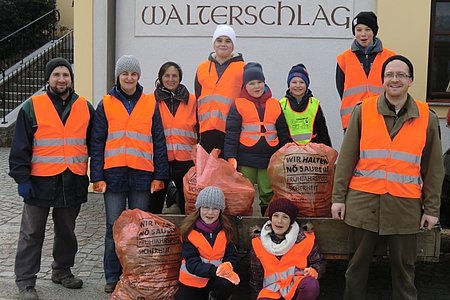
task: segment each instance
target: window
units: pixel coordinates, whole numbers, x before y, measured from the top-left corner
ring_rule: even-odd
[[[430,38],[429,64],[428,69],[428,82],[427,97],[431,103],[432,102],[450,103],[450,0],[432,0],[431,15]]]

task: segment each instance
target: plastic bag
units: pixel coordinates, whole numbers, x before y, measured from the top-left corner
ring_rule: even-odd
[[[217,157],[215,153],[208,154],[200,145],[197,145],[193,154],[195,166],[190,169],[186,174],[183,179],[185,202],[185,213],[189,214],[195,211],[195,203],[198,193],[204,188],[212,185],[218,187],[224,192],[226,205],[224,214],[236,216],[251,215],[253,212],[252,207],[255,194],[254,188],[251,182],[240,173],[239,173],[225,160]]]
[[[122,267],[122,274],[110,299],[129,299],[150,300],[173,299],[178,289],[178,279],[181,262],[181,241],[178,229],[174,224],[156,215],[137,209],[124,211],[114,223],[113,230],[116,252]]]
[[[299,216],[308,217],[331,217],[331,200],[334,175],[334,165],[338,154],[336,150],[323,144],[310,143],[304,146],[300,146],[294,143],[288,143],[273,154],[270,160],[268,168],[268,172],[274,194],[274,198],[278,198],[282,197],[287,198],[294,202],[299,209]]]

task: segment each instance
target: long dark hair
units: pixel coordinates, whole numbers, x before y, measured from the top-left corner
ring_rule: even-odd
[[[172,61],[167,61],[169,62],[165,62],[160,68],[158,72],[158,77],[156,81],[155,82],[155,86],[157,86],[159,82],[162,86],[162,78],[165,73],[169,67],[174,67],[178,70],[179,76],[179,84],[181,83],[183,74],[181,67],[176,63]]]
[[[200,208],[195,210],[196,211],[185,217],[180,226],[180,230],[181,236],[183,241],[188,241],[188,236],[193,229],[196,221],[200,216]],[[225,232],[227,243],[234,243],[234,228],[229,218],[221,212],[219,216],[219,220],[222,226],[222,230]]]

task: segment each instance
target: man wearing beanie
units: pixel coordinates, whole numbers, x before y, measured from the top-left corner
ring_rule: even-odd
[[[164,180],[168,180],[168,159],[163,126],[158,106],[154,97],[143,93],[143,87],[138,83],[141,73],[139,61],[133,55],[124,55],[117,60],[115,69],[116,83],[98,105],[93,123],[91,143],[91,181],[93,185],[94,191],[104,193],[106,220],[104,267],[106,284],[104,290],[107,294],[113,292],[122,271],[120,263],[116,254],[112,230],[114,222],[126,208],[131,209],[136,208],[154,213],[161,213],[162,208],[157,201],[153,201],[153,193],[164,188]]]
[[[269,219],[263,226],[259,236],[252,238],[252,248],[250,252],[250,275],[251,299],[277,299],[310,300],[318,298],[320,291],[318,279],[325,273],[326,264],[316,243],[314,233],[300,228],[296,220],[298,209],[288,198],[279,198],[272,201],[268,208]],[[282,276],[273,276],[279,274]]]
[[[393,51],[383,47],[381,40],[376,36],[378,32],[377,16],[371,11],[364,11],[357,14],[352,21],[352,32],[355,38],[350,48],[337,56],[336,77],[336,84],[337,90],[341,99],[341,105],[340,112],[342,127],[345,133],[353,108],[365,98],[377,95],[383,92],[383,87],[379,76],[382,64],[386,59],[395,54]]]
[[[320,101],[313,96],[312,92],[309,88],[310,82],[310,78],[306,67],[300,63],[292,67],[287,76],[287,83],[288,89],[284,98],[280,99],[281,108],[286,119],[291,137],[296,144],[301,145],[305,145],[311,142],[324,144],[331,147],[331,140],[328,131],[324,115],[320,105]]]
[[[53,211],[54,233],[52,275],[52,281],[65,287],[73,289],[81,288],[83,284],[82,280],[74,276],[71,272],[78,246],[74,230],[76,220],[82,203],[86,202],[89,182],[87,174],[88,150],[87,140],[90,134],[91,120],[94,114],[93,106],[83,97],[76,94],[73,88],[74,76],[71,65],[66,59],[60,57],[50,60],[46,65],[45,70],[46,92],[25,101],[18,114],[9,160],[10,170],[9,174],[18,184],[18,193],[23,199],[24,203],[15,263],[16,284],[19,290],[19,299],[39,299],[35,288],[37,273],[39,272],[47,218],[51,207]]]
[[[245,65],[243,75],[243,85],[240,97],[236,99],[234,104],[231,108],[226,123],[226,132],[224,148],[224,157],[247,178],[254,184],[258,184],[261,212],[263,215],[273,194],[268,175],[267,170],[270,158],[277,150],[285,144],[292,141],[289,136],[287,124],[277,99],[273,98],[270,89],[265,83],[265,77],[260,63],[250,62]]]
[[[332,197],[332,218],[340,219],[350,226],[349,245],[350,259],[346,274],[346,283],[344,299],[365,299],[370,262],[380,238],[388,243],[392,277],[392,299],[417,299],[417,291],[414,285],[414,265],[417,253],[416,236],[420,229],[429,230],[438,222],[440,203],[440,194],[444,175],[438,117],[428,107],[426,103],[414,99],[408,92],[414,77],[412,63],[404,56],[396,55],[387,59],[382,66],[379,76],[383,82],[384,93],[365,99],[361,105],[356,106],[345,135],[336,168]]]
[[[234,242],[233,228],[229,219],[224,213],[225,205],[225,196],[222,190],[214,186],[208,186],[200,191],[195,204],[196,210],[185,218],[179,227],[182,239],[182,261],[179,276],[180,286],[175,299],[179,300],[192,299],[207,299],[230,300],[234,291],[241,278],[233,271],[237,266],[237,251]]]
[[[197,105],[198,118],[199,122],[200,144],[209,154],[214,148],[221,149],[220,157],[223,157],[223,147],[225,136],[225,123],[229,110],[235,99],[239,96],[242,83],[242,77],[244,62],[242,54],[234,52],[236,45],[236,35],[232,27],[225,25],[218,25],[213,33],[212,42],[214,52],[210,53],[208,59],[200,64],[197,69],[195,79],[195,94],[198,102]]]

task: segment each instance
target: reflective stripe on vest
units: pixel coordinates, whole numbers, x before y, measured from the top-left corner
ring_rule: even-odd
[[[151,134],[152,126],[152,117],[154,113],[156,104],[155,100],[148,95],[142,94],[140,98],[137,102],[130,116],[121,101],[110,95],[104,96],[103,102],[105,113],[108,123],[108,132],[104,155],[104,169],[126,166],[132,168],[152,172],[154,171],[153,160],[153,142]]]
[[[426,135],[429,115],[427,103],[415,101],[418,107],[419,113],[419,117],[406,121],[392,141],[386,127],[383,115],[380,115],[377,110],[378,95],[364,101],[361,108],[362,123],[361,127],[360,158],[354,170],[352,178],[349,185],[350,188],[361,191],[376,194],[383,194],[388,193],[394,196],[412,198],[421,198],[421,188],[422,182],[420,171],[421,156],[426,142]]]
[[[301,280],[304,278],[303,271],[307,266],[307,258],[313,247],[315,239],[314,233],[309,233],[305,232],[305,238],[300,243],[296,243],[288,252],[279,259],[265,249],[259,237],[252,239],[252,246],[258,259],[260,260],[264,270],[263,288],[258,295],[258,299],[263,298],[278,299],[282,297],[287,300],[291,300],[292,299]]]
[[[192,160],[191,153],[194,146],[197,142],[196,123],[197,125],[196,114],[196,100],[194,95],[190,94],[188,102],[180,101],[175,116],[170,111],[165,101],[160,100],[159,105],[166,141],[167,152],[169,161],[177,160],[178,161],[188,161]]]
[[[223,256],[224,256],[227,243],[225,232],[222,230],[218,233],[214,243],[213,248],[209,243],[202,233],[201,233],[193,229],[188,236],[188,240],[196,247],[199,252],[200,257],[203,263],[210,263],[218,267],[222,262]],[[210,278],[196,276],[195,274],[190,273],[187,269],[185,260],[183,258],[180,270],[179,280],[182,284],[193,287],[201,288],[206,286]]]
[[[200,64],[196,73],[198,81],[201,86],[201,94],[198,98],[198,117],[200,128],[200,132],[211,130],[217,130],[225,132],[226,121],[229,110],[235,99],[239,96],[242,85],[243,70],[244,62],[240,61],[231,62],[226,68],[220,78],[218,77],[215,63],[208,60]]]
[[[293,140],[299,145],[305,145],[310,142],[313,137],[314,124],[319,107],[320,101],[313,97],[309,97],[308,104],[303,112],[297,112],[293,110],[288,99],[283,97],[280,101],[281,107],[287,122],[290,134]]]
[[[396,54],[388,49],[384,48],[383,51],[377,54],[373,62],[368,77],[366,74],[357,56],[349,49],[344,52],[337,57],[338,64],[345,75],[344,89],[340,111],[341,121],[343,129],[347,128],[349,120],[355,106],[363,100],[363,99],[383,93],[384,89],[381,80],[381,69],[383,64],[386,59]]]
[[[61,173],[68,168],[74,173],[78,175],[86,175],[87,171],[88,153],[86,143],[86,136],[90,118],[89,108],[86,99],[80,96],[72,105],[70,112],[65,124],[63,124],[51,100],[46,93],[31,98],[32,103],[37,123],[37,129],[34,134],[33,143],[31,165],[31,175],[38,176],[53,176]]]
[[[261,121],[254,103],[244,98],[237,98],[235,102],[236,108],[239,113],[242,117],[242,121],[240,139],[240,143],[248,147],[252,147],[258,142],[260,138],[265,138],[267,143],[272,147],[278,145],[279,141],[275,124],[278,118],[281,114],[281,110],[279,102],[273,98],[267,99],[265,106],[264,119]],[[262,126],[266,130],[262,133]]]

